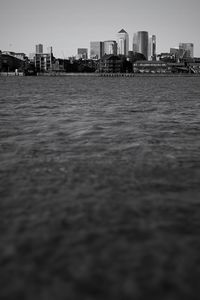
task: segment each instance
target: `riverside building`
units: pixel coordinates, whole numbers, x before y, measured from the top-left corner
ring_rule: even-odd
[[[18,53],[7,51],[0,51],[0,71],[5,72],[13,72],[17,71],[22,72],[26,69],[28,63],[28,59],[24,53]]]
[[[104,73],[120,73],[122,64],[121,60],[119,56],[110,54],[111,55],[104,55],[100,61],[99,68],[99,72]]]
[[[38,53],[36,52],[34,60],[35,64],[35,68],[37,72],[45,72],[50,71],[52,70],[53,56],[52,47],[49,47],[47,51],[47,53]]]
[[[129,36],[127,32],[123,29],[121,29],[117,34],[117,54],[120,55],[124,55],[128,56],[129,46]]]

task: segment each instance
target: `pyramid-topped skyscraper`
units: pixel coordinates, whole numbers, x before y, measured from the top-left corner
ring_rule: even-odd
[[[117,33],[117,37],[118,53],[120,55],[128,55],[129,47],[129,36],[127,32],[123,29],[122,29]]]

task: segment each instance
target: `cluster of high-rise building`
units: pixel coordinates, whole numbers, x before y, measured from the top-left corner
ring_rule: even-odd
[[[35,48],[35,52],[30,55],[29,58],[23,53],[18,53],[7,51],[0,51],[0,72],[11,71],[18,69],[28,73],[49,72],[114,72],[153,72],[157,73],[168,72],[181,72],[185,71],[185,64],[191,64],[189,69],[187,68],[190,72],[196,70],[200,73],[200,59],[194,57],[194,47],[193,43],[180,43],[178,47],[170,48],[170,52],[157,54],[157,42],[155,34],[151,35],[146,31],[139,31],[133,34],[132,39],[129,39],[128,33],[122,28],[116,35],[116,40],[112,39],[103,41],[91,41],[89,54],[87,48],[78,48],[76,56],[66,59],[54,58],[52,47],[48,47],[44,53],[43,44],[37,44]]]
[[[133,34],[132,46],[130,43],[128,33],[123,29],[117,33],[116,40],[98,41],[90,41],[90,59],[101,59],[105,55],[111,55],[109,54],[118,55],[123,55],[128,57],[134,53],[138,53],[142,54],[144,59],[151,61],[157,61],[156,45],[157,43],[156,39],[156,35],[151,35],[146,31],[139,31]],[[180,43],[178,48],[170,48],[170,54],[174,55],[177,59],[182,58],[194,58],[194,47],[193,43]]]
[[[146,31],[139,31],[133,35],[133,38],[132,47],[130,47],[129,36],[127,32],[123,29],[121,29],[117,34],[116,40],[100,41],[91,41],[90,44],[90,58],[93,59],[100,59],[105,55],[111,55],[109,54],[118,55],[123,55],[128,57],[131,53],[131,52],[135,53],[137,52],[143,54],[145,59],[154,60],[156,60],[156,37],[155,35],[149,36],[148,32]]]

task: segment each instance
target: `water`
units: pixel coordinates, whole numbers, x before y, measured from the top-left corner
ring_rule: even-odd
[[[33,78],[23,77],[21,78],[0,78],[0,233],[1,237],[0,252],[0,282],[1,288],[0,295],[7,299],[118,299],[198,299],[200,272],[199,262],[200,258],[200,223],[199,219],[200,207],[200,118],[200,77],[152,77],[130,78],[67,77]]]

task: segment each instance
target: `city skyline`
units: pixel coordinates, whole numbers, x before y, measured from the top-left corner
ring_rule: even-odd
[[[169,52],[171,48],[178,47],[179,43],[194,43],[194,56],[200,56],[200,41],[198,29],[199,27],[198,13],[200,6],[199,0],[191,0],[190,2],[183,0],[175,0],[167,3],[162,0],[158,1],[152,0],[151,3],[146,0],[141,0],[140,3],[134,1],[126,0],[122,3],[116,3],[112,0],[108,3],[103,0],[96,6],[94,1],[86,0],[82,3],[68,3],[64,0],[60,0],[50,4],[48,0],[35,1],[19,0],[15,2],[11,0],[2,0],[0,15],[0,50],[10,51],[23,52],[28,54],[35,51],[35,44],[43,44],[45,48],[52,45],[55,57],[65,58],[76,54],[78,48],[86,48],[90,49],[90,42],[95,41],[116,40],[116,35],[122,27],[129,35],[129,50],[131,50],[133,34],[138,31],[147,31],[151,34],[155,34],[157,41],[157,53],[164,52]]]

